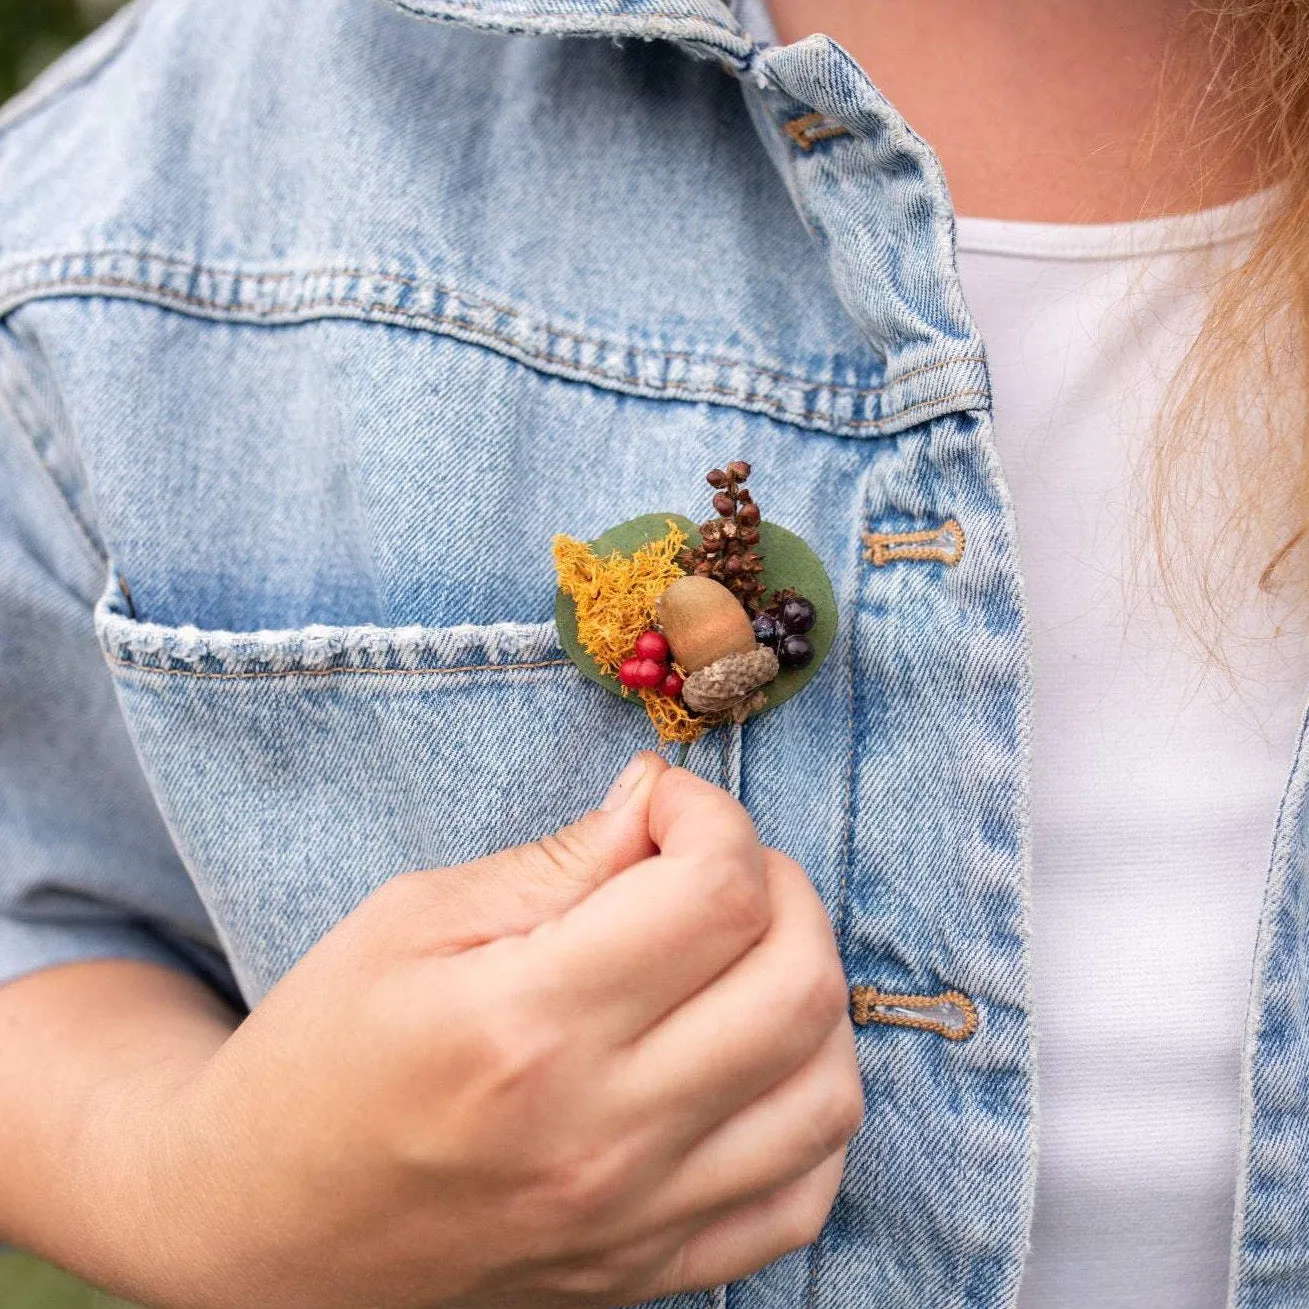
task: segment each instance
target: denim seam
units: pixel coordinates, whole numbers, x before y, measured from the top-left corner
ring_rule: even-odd
[[[296,322],[308,314],[338,315],[433,330],[496,348],[530,366],[534,362],[650,395],[670,394],[690,400],[721,396],[746,406],[756,406],[777,419],[834,431],[885,431],[913,413],[961,401],[987,402],[984,387],[967,387],[892,409],[875,418],[841,417],[830,403],[819,410],[797,406],[754,387],[732,387],[706,381],[697,383],[665,378],[643,378],[632,370],[608,369],[529,345],[523,338],[474,321],[469,314],[436,313],[398,307],[353,296],[322,296],[278,306],[264,306],[200,296],[153,282],[111,275],[39,279],[11,291],[2,311],[8,312],[29,301],[64,293],[133,292],[162,307],[183,306],[219,315],[230,321]],[[468,311],[487,311],[516,320],[549,337],[582,346],[665,365],[671,360],[712,367],[738,369],[746,374],[835,398],[875,399],[911,379],[984,362],[981,355],[960,356],[911,369],[880,386],[860,388],[843,383],[805,378],[739,360],[685,351],[667,351],[583,335],[536,320],[516,309],[413,278],[343,268],[247,275],[254,283],[316,277],[339,277],[410,286],[460,302]],[[123,257],[153,260],[195,275],[243,277],[239,274],[124,251]],[[26,267],[49,265],[51,257],[0,270],[0,280],[12,280]],[[80,256],[53,256],[66,261]]]
[[[482,672],[507,672],[571,666],[572,661],[566,658],[550,660],[497,664],[488,663],[432,668],[374,668],[350,666],[327,668],[253,670],[239,672],[212,672],[181,668],[161,668],[105,652],[104,658],[112,665],[153,675],[185,677],[200,680],[242,680],[349,675],[372,676],[427,676]]]
[[[853,601],[848,608],[849,616],[845,643],[847,683],[847,764],[843,803],[843,855],[833,919],[833,932],[839,956],[844,966],[844,945],[847,926],[849,884],[855,852],[854,818],[855,814],[854,796],[857,768],[856,728],[857,672],[855,641],[859,598],[863,583],[864,559],[862,550],[857,550],[852,570]],[[807,1265],[808,1284],[805,1309],[816,1309],[822,1251],[827,1227],[825,1223],[817,1238],[811,1245]],[[868,490],[866,482],[859,495],[859,522],[866,521],[868,509]]]
[[[14,424],[26,437],[26,448],[30,451],[46,482],[53,492],[56,504],[61,508],[76,531],[76,535],[82,540],[91,552],[91,561],[100,569],[108,562],[108,557],[96,540],[90,528],[76,507],[63,484],[45,457],[35,434],[10,399],[10,394],[7,388],[0,392],[0,399]]]
[[[708,47],[716,54],[730,60],[738,72],[748,68],[756,51],[754,44],[743,35],[740,28],[705,17],[697,19],[657,10],[633,20],[593,13],[521,14],[501,17],[488,14],[478,0],[443,0],[439,6],[422,7],[409,0],[388,0],[399,11],[425,22],[449,22],[506,33],[549,34],[564,36],[607,36],[616,40],[629,36],[639,39],[671,39]]]
[[[1241,1063],[1241,1113],[1236,1174],[1236,1199],[1229,1259],[1228,1309],[1248,1302],[1240,1292],[1251,1290],[1255,1277],[1247,1265],[1247,1243],[1256,1117],[1260,1109],[1256,1072],[1269,992],[1268,964],[1278,930],[1277,918],[1282,903],[1295,842],[1304,813],[1309,782],[1309,716],[1303,718],[1291,771],[1278,808],[1267,883],[1252,968],[1252,979],[1247,1008]]]
[[[847,752],[846,782],[843,807],[844,848],[833,923],[838,950],[842,950],[847,926],[849,883],[855,852],[855,797],[857,765],[857,669],[855,645],[857,618],[863,584],[864,565],[868,558],[860,548],[852,570],[853,601],[849,607],[850,618],[846,642],[847,722],[847,739],[850,743]],[[866,521],[868,514],[866,486],[860,497],[859,521]]]
[[[51,263],[104,258],[121,258],[161,264],[184,273],[257,282],[284,282],[299,279],[344,277],[357,280],[393,283],[462,301],[471,308],[488,309],[507,317],[533,322],[532,316],[520,308],[422,278],[386,271],[341,267],[256,271],[230,266],[196,263],[140,249],[109,248],[35,257],[0,266],[0,283]],[[861,386],[770,368],[746,359],[682,350],[652,348],[542,324],[550,334],[596,348],[745,370],[788,384],[859,396],[880,395],[905,381],[944,368],[945,363],[922,365],[897,374],[893,381],[877,386]],[[52,278],[31,284],[38,292],[68,284],[113,283],[115,279],[105,278]],[[223,302],[168,291],[199,306],[224,308]],[[122,284],[148,290],[168,290],[144,281],[121,279]],[[975,354],[949,362],[982,363],[985,356]],[[240,312],[258,312],[234,300],[225,306]],[[302,307],[313,307],[316,302],[309,301]],[[336,302],[331,298],[320,303]]]

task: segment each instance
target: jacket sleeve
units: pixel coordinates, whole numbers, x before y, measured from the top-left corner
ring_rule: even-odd
[[[189,971],[234,1000],[235,988],[205,910],[177,854],[134,753],[93,628],[93,606],[107,573],[105,555],[88,518],[67,449],[60,449],[14,338],[0,323],[0,984],[42,968],[74,961],[112,957],[131,958]]]

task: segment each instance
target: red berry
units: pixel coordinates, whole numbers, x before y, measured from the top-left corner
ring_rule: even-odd
[[[657,631],[650,630],[643,633],[635,640],[635,653],[638,658],[645,660],[650,660],[662,664],[667,662],[669,651],[669,645],[663,634]]]
[[[671,699],[677,699],[681,694],[684,683],[683,678],[675,672],[669,672],[664,678],[660,689],[665,696]]]
[[[625,660],[620,664],[617,674],[620,683],[625,687],[633,690],[643,684],[638,680],[640,667],[643,661],[636,657],[632,657]]]
[[[633,673],[634,685],[638,687],[652,689],[661,685],[666,675],[666,669],[662,664],[650,659],[640,659]]]

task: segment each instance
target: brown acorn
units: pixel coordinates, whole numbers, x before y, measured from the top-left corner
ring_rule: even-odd
[[[725,586],[707,576],[693,575],[675,580],[663,593],[658,602],[659,622],[677,663],[689,674],[697,672],[726,655],[752,653],[757,645],[751,621],[742,605]]]

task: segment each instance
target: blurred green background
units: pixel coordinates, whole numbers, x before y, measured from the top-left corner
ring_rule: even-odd
[[[0,102],[6,99],[121,5],[122,0],[0,0]],[[89,1289],[66,1275],[25,1256],[16,1254],[0,1254],[0,1309],[109,1309],[124,1303]]]
[[[29,81],[65,49],[86,34],[120,7],[122,0],[0,0],[0,100],[4,100]],[[0,1301],[8,1309],[8,1302]]]

